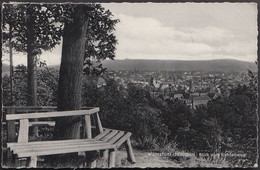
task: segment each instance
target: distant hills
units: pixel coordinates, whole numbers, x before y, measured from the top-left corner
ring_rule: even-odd
[[[141,70],[168,71],[188,71],[211,72],[245,72],[249,69],[254,72],[258,71],[257,70],[257,66],[255,63],[251,62],[247,62],[235,60],[228,59],[212,60],[198,60],[194,61],[190,60],[189,61],[183,60],[137,60],[127,59],[125,60],[109,60],[103,61],[103,66],[109,70]]]
[[[174,60],[141,60],[128,59],[124,60],[106,60],[102,62],[104,67],[109,69],[107,70],[134,70],[159,71],[188,71],[211,72],[246,72],[248,69],[254,72],[257,72],[257,66],[255,63],[228,59],[212,60],[198,60],[194,61]],[[5,64],[2,64],[2,71],[3,75],[7,74],[8,76],[9,72],[9,65]],[[57,65],[51,65],[53,66],[48,66],[51,68],[60,67]]]

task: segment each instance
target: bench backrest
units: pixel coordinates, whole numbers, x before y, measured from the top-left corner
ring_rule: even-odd
[[[46,118],[57,117],[74,116],[86,115],[90,115],[94,113],[99,112],[99,108],[97,107],[98,108],[94,108],[87,110],[81,110],[65,111],[51,112],[33,113],[15,114],[10,114],[6,115],[6,120],[14,120],[29,119]]]
[[[14,114],[7,114],[6,116],[6,120],[11,121],[19,120],[19,126],[18,143],[23,142],[21,143],[28,142],[29,126],[29,119],[46,118],[58,117],[75,116],[85,116],[85,130],[88,138],[91,138],[91,126],[90,115],[96,113],[95,116],[96,116],[99,128],[100,129],[102,129],[102,126],[98,115],[99,109],[100,108],[97,107],[93,108],[88,108],[88,110],[82,110],[64,111],[46,112],[38,113],[34,113]]]

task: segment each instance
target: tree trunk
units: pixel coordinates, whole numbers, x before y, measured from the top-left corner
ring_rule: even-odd
[[[12,44],[12,37],[10,36],[9,38],[9,52],[10,68],[10,104],[12,107],[14,103],[13,102],[13,52],[12,47],[13,49]],[[9,30],[10,35],[13,33],[12,32],[12,28],[10,25]]]
[[[28,90],[27,105],[30,106],[37,106],[37,68],[36,64],[37,56],[36,56],[32,54],[32,50],[28,50],[27,58],[28,68],[27,67],[28,73],[28,77],[27,84],[28,82],[27,92]]]
[[[29,16],[27,22],[27,70],[28,74],[27,83],[27,105],[30,106],[37,106],[38,101],[37,100],[37,56],[34,50],[35,50],[34,43],[36,39],[35,39],[34,20],[33,16],[31,15],[33,10],[32,7],[29,7],[27,11],[27,15]],[[33,127],[31,133],[33,135],[38,136],[38,127],[36,126],[37,127]],[[37,121],[37,119],[33,120],[36,121]]]
[[[83,5],[78,5],[73,16],[74,20],[72,23],[66,23],[64,27],[63,40],[62,53],[62,57],[60,69],[59,81],[58,90],[57,107],[59,111],[70,110],[79,110],[81,107],[82,80],[83,76],[83,63],[85,50],[85,46],[87,26],[87,22]],[[57,139],[65,139],[80,138],[80,117],[67,117],[65,118],[60,118],[56,120],[54,136]]]

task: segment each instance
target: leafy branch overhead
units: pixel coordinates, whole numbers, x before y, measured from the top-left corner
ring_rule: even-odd
[[[115,29],[115,25],[120,21],[117,19],[112,19],[113,15],[112,14],[109,10],[105,10],[101,5],[97,4],[93,6],[95,6],[95,10],[90,14],[93,14],[89,16],[89,23],[87,31],[87,39],[86,44],[85,59],[84,66],[85,64],[84,72],[87,74],[91,74],[98,75],[103,73],[106,69],[102,68],[101,60],[110,59],[114,60],[117,41],[116,37],[113,32]]]
[[[40,55],[43,50],[52,50],[55,46],[61,42],[61,38],[63,34],[64,24],[73,22],[73,20],[75,13],[76,4],[20,4],[16,5],[12,4],[5,4],[3,10],[3,37],[4,43],[8,44],[10,39],[13,47],[19,52],[28,52],[28,47],[33,47],[33,55]],[[120,21],[117,19],[112,19],[113,15],[109,10],[105,10],[100,4],[84,4],[87,19],[88,17],[88,26],[86,36],[86,46],[84,66],[84,72],[87,74],[95,74],[93,75],[101,74],[106,70],[102,67],[101,60],[110,59],[114,60],[117,41],[116,37],[113,32],[115,29],[115,25]]]
[[[28,52],[29,47],[33,48],[33,55],[38,55],[42,53],[42,50],[50,50],[54,48],[56,44],[59,44],[61,40],[62,30],[63,29],[62,24],[56,21],[52,5],[44,4],[20,4],[16,5],[12,4],[5,4],[3,11],[3,28],[5,29],[9,28],[10,32],[6,32],[2,35],[5,43],[7,39],[11,38],[12,40],[11,42],[16,51],[21,52]]]
[[[84,62],[84,73],[88,75],[90,74],[95,75],[99,75],[103,73],[106,69],[102,67],[101,61],[107,59],[114,59],[117,41],[116,37],[113,32],[115,29],[115,25],[120,21],[117,19],[113,19],[113,14],[108,10],[107,10],[99,4],[87,4],[85,6],[86,16],[88,20],[88,26],[86,34],[86,46]],[[74,14],[75,9],[77,5],[69,4],[63,4],[65,5],[60,5],[55,8],[55,16],[59,22],[64,23],[62,24],[73,22]]]

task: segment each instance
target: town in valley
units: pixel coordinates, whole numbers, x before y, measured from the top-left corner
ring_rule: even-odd
[[[108,75],[112,77],[120,84],[122,88],[127,88],[128,84],[134,84],[143,88],[148,89],[152,97],[158,97],[162,99],[169,99],[171,100],[178,99],[183,101],[194,110],[199,105],[207,105],[208,101],[216,98],[219,96],[224,97],[228,97],[232,89],[239,86],[242,86],[248,83],[248,72],[202,72],[170,71],[150,71],[138,70],[126,70],[108,71]],[[98,82],[98,87],[105,85],[105,81],[100,78]],[[258,73],[254,73],[255,75]]]

